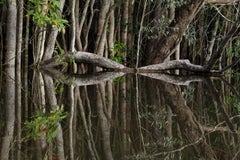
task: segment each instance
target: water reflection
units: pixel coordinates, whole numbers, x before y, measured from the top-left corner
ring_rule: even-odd
[[[174,159],[178,160],[183,159],[240,159],[239,133],[238,129],[239,125],[239,111],[240,107],[239,92],[239,87],[237,81],[229,78],[228,81],[224,81],[219,78],[212,78],[197,76],[183,77],[160,74],[125,75],[122,73],[103,72],[93,76],[64,75],[58,71],[50,70],[42,72],[34,72],[32,82],[29,86],[30,90],[23,90],[27,95],[28,105],[22,105],[22,135],[20,146],[16,138],[16,132],[11,146],[4,141],[10,134],[2,131],[7,131],[10,122],[9,117],[14,118],[14,112],[9,112],[9,108],[6,101],[3,101],[5,105],[1,105],[1,112],[7,114],[2,114],[1,121],[1,146],[1,157],[5,149],[10,150],[9,155],[10,159],[96,159]],[[51,130],[45,125],[40,125],[40,134],[36,140],[31,140],[27,139],[25,121],[30,121],[32,117],[38,110],[45,114],[64,106],[64,112],[67,112],[67,117],[61,123],[56,122],[57,128],[56,136],[52,141],[47,141],[47,133]],[[15,154],[20,150],[20,154]],[[9,101],[11,97],[9,94]]]

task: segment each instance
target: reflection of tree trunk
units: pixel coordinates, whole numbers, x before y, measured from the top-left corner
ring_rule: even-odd
[[[9,156],[10,147],[13,137],[14,128],[15,114],[15,64],[16,42],[16,19],[17,14],[16,1],[6,0],[7,6],[7,30],[6,37],[7,35],[6,46],[5,61],[4,72],[5,74],[3,80],[3,96],[4,94],[3,102],[5,109],[6,121],[4,135],[2,138],[1,150],[0,159],[3,160],[8,160]]]
[[[103,98],[102,95],[100,85],[97,85],[96,90],[96,101],[98,116],[101,129],[102,136],[103,150],[105,157],[106,160],[112,160],[113,158],[111,149],[110,140],[110,130],[108,118],[104,110],[104,100],[106,100],[101,98]]]
[[[234,127],[234,126],[225,110],[223,106],[223,104],[216,90],[213,85],[211,80],[209,79],[208,78],[207,83],[206,83],[208,87],[210,92],[212,95],[213,101],[218,105],[216,105],[219,112],[223,115],[224,119],[225,120],[227,125],[232,132],[233,134],[234,139],[234,143],[238,144],[238,138],[239,140],[238,134]]]
[[[84,108],[81,97],[80,98],[79,88],[78,86],[77,90],[77,94],[76,94],[78,106],[79,106],[80,114],[82,119],[85,132],[87,137],[86,136],[89,151],[91,156],[91,159],[95,160],[99,159],[99,158],[96,152],[95,151],[94,146],[95,144],[91,133],[89,132],[91,132],[89,128],[90,127],[87,123],[87,119],[85,113],[86,115]]]
[[[203,136],[204,133],[200,125],[196,119],[196,118],[188,106],[187,106],[185,101],[180,91],[180,88],[171,84],[166,83],[161,85],[161,87],[166,97],[166,102],[171,108],[174,114],[176,114],[177,118],[183,138],[189,143],[193,143],[195,145],[193,145],[195,149],[199,156],[203,158],[210,159],[215,156],[214,153],[210,147],[206,142]]]
[[[41,70],[47,74],[51,75],[54,78],[61,81],[62,82],[69,85],[80,86],[94,85],[107,81],[120,77],[124,75],[124,73],[120,72],[102,72],[90,75],[73,75],[65,74],[57,70],[53,69],[49,69],[45,70]]]
[[[124,155],[126,152],[127,147],[126,149],[127,142],[126,131],[127,128],[126,127],[127,124],[126,119],[126,81],[123,82],[120,82],[119,95],[120,96],[119,100],[120,104],[121,126],[121,132],[122,132],[121,134],[122,138],[121,136],[121,140],[123,152]]]
[[[73,124],[74,112],[75,108],[74,97],[75,97],[74,92],[74,88],[71,84],[68,88],[68,97],[69,95],[68,100],[70,109],[69,118],[69,138],[70,154],[70,159],[73,160],[74,160],[74,150],[73,135]]]
[[[136,81],[136,107],[137,123],[137,127],[139,131],[140,141],[142,143],[140,143],[143,149],[143,152],[146,153],[145,147],[144,136],[142,130],[143,126],[142,128],[141,117],[140,110],[139,106],[140,108],[139,101],[140,101],[139,96],[139,87],[138,78],[137,74],[135,75]]]
[[[9,67],[5,69],[6,76],[5,74],[3,78],[4,86],[3,84],[4,98],[4,103],[6,119],[5,121],[6,123],[5,128],[5,132],[3,138],[2,136],[1,153],[0,159],[3,160],[8,160],[11,142],[12,142],[14,129],[15,113],[15,92],[14,71],[14,67]]]
[[[42,74],[39,72],[34,72],[33,75],[33,79],[32,81],[34,85],[32,85],[32,92],[33,98],[32,96],[33,102],[33,111],[40,111],[45,112],[46,101],[45,96],[44,82]],[[37,150],[36,156],[38,160],[44,159],[43,158],[47,150],[47,144],[45,134],[44,134],[40,136],[35,143]]]
[[[49,105],[51,110],[56,110],[58,107],[57,101],[54,91],[54,86],[52,78],[46,75],[44,75],[45,86],[46,94],[47,101]],[[57,144],[57,155],[59,160],[63,160],[65,159],[64,152],[64,147],[62,128],[60,124],[60,123],[58,124],[57,133],[58,133],[56,138]]]

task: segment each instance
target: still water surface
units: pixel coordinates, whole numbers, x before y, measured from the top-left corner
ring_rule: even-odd
[[[181,77],[162,74],[142,74],[142,75],[105,72],[92,75],[65,75],[55,71],[46,71],[42,72],[35,72],[30,79],[22,81],[22,107],[17,109],[15,115],[7,115],[5,106],[1,103],[1,117],[0,121],[1,133],[1,148],[10,147],[10,159],[40,159],[69,159],[76,160],[99,159],[106,160],[114,159],[118,160],[133,159],[187,160],[208,159],[228,160],[233,159],[240,159],[239,127],[240,117],[239,76],[212,77],[190,76]],[[12,146],[4,146],[3,139],[7,137],[4,127],[8,124],[9,117],[14,118],[14,132]]]

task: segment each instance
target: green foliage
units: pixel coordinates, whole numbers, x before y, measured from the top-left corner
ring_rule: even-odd
[[[114,52],[114,56],[111,57],[111,61],[112,60],[119,63],[123,63],[123,61],[126,57],[126,44],[121,42],[115,42],[113,50]]]
[[[51,142],[56,136],[57,135],[57,131],[58,123],[62,120],[67,116],[66,112],[63,111],[63,107],[61,107],[61,109],[52,111],[48,114],[46,114],[41,111],[38,112],[33,116],[31,121],[29,121],[25,122],[26,138],[27,139],[31,139],[35,140],[40,137],[42,136],[46,136],[46,138],[47,142]]]
[[[189,101],[193,101],[193,100],[195,89],[193,85],[190,85],[185,88],[184,89],[184,97]]]
[[[189,25],[189,26],[186,32],[185,37],[188,41],[189,44],[194,44],[192,43],[196,42],[196,30],[194,26],[193,25]]]
[[[7,0],[0,0],[0,4],[4,4],[6,1]]]
[[[228,47],[227,49],[227,53],[229,56],[234,57],[239,55],[239,52],[240,40],[235,41],[234,43],[234,40],[232,46]]]
[[[162,0],[163,3],[165,3],[167,8],[172,7],[170,6],[180,7],[185,4],[186,4],[187,1],[185,0]]]
[[[55,88],[55,92],[56,94],[59,93],[63,93],[64,89],[63,84],[60,80],[56,80]]]
[[[166,35],[170,32],[168,31],[169,29],[170,19],[169,19],[164,16],[162,16],[162,17],[154,22],[154,23],[158,24],[157,25],[153,27],[154,26],[149,26],[143,27],[143,32],[146,33],[146,38],[149,39],[156,39],[161,35],[168,36]]]
[[[34,23],[36,23],[39,27],[43,27],[48,24],[59,29],[64,30],[64,26],[68,24],[68,21],[62,18],[60,14],[59,15],[60,9],[60,1],[56,0],[52,0],[47,2],[45,2],[42,0],[29,0],[30,4],[30,6],[29,4],[30,9],[28,12],[27,16],[32,16]]]
[[[240,101],[237,96],[232,93],[229,93],[231,94],[227,97],[226,102],[226,104],[230,105],[234,107],[238,110],[239,113],[240,111]]]
[[[69,61],[70,65],[71,64],[75,63],[75,57],[74,56],[70,56]]]
[[[54,49],[54,55],[63,55],[64,53],[64,48],[63,50],[60,46],[56,46]]]
[[[121,77],[115,78],[114,81],[116,83],[121,83],[125,82],[125,77],[123,76]]]

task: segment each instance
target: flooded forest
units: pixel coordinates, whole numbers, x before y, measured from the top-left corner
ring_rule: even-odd
[[[0,160],[114,160],[201,160],[240,160],[240,155],[240,19],[240,0],[79,0],[0,0]]]

